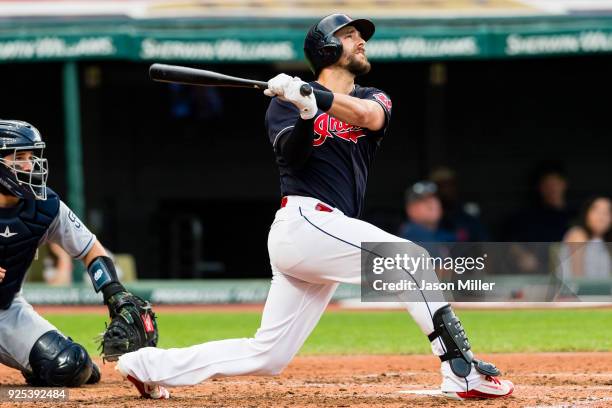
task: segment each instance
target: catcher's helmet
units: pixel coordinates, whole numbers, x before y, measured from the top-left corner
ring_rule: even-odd
[[[31,198],[45,200],[47,196],[46,183],[48,172],[47,159],[42,158],[45,145],[41,138],[39,131],[31,125],[25,122],[14,120],[0,120],[0,186],[2,190],[20,198]],[[32,151],[32,156],[24,160],[17,157],[18,151]]]
[[[375,31],[375,27],[373,23],[366,19],[358,19],[354,20],[350,17],[344,14],[332,14],[322,19],[318,23],[311,27],[306,36],[304,43],[304,52],[311,69],[317,76],[322,69],[333,64],[338,61],[342,54],[342,42],[337,38],[333,34],[345,26],[354,26],[360,33],[362,38],[367,41],[371,38]]]

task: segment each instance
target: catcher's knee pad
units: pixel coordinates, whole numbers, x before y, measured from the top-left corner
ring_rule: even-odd
[[[98,383],[101,379],[101,373],[99,368],[96,364],[92,362],[92,372],[89,378],[86,382],[86,384],[94,384]]]
[[[76,387],[82,385],[88,381],[92,375],[93,363],[86,350],[80,345],[56,331],[49,331],[41,336],[36,342],[30,351],[29,360],[32,370],[31,376],[26,375],[26,378],[30,384],[44,386],[61,386]]]
[[[454,374],[460,377],[466,377],[470,374],[472,363],[478,372],[484,375],[497,376],[502,373],[492,364],[475,359],[461,323],[452,310],[449,304],[435,311],[433,318],[434,331],[428,335],[430,342],[439,337],[444,345],[446,353],[440,356],[441,361],[449,361],[450,366]]]

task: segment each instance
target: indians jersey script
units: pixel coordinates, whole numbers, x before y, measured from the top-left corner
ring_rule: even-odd
[[[386,134],[390,121],[392,104],[390,98],[383,92],[375,88],[356,86],[350,95],[361,99],[373,100],[381,105],[386,115],[385,125],[382,129],[375,131],[345,123],[320,110],[315,115],[313,130],[313,152],[302,169],[291,169],[279,154],[276,148],[278,140],[292,130],[296,121],[299,117],[299,111],[297,107],[276,97],[271,100],[265,119],[265,123],[270,141],[275,149],[276,159],[280,172],[281,196],[296,195],[316,198],[339,209],[346,215],[352,217],[359,217],[363,208],[368,173],[382,138]],[[312,87],[322,90],[329,90],[316,82],[310,82]]]

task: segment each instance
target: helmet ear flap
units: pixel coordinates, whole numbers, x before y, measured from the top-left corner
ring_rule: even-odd
[[[323,45],[319,48],[319,52],[325,66],[331,65],[338,61],[341,57],[343,48],[342,43],[338,38],[332,35],[330,35],[323,39]]]

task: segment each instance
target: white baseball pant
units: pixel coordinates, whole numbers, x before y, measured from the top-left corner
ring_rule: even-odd
[[[408,242],[363,221],[345,216],[341,211],[325,204],[314,198],[290,196],[283,200],[286,205],[277,212],[268,237],[268,247],[273,275],[260,326],[253,338],[232,339],[215,341],[184,348],[163,349],[147,347],[120,357],[119,362],[122,371],[131,375],[146,383],[168,386],[180,386],[197,384],[211,377],[246,375],[274,375],[280,373],[294,357],[318,322],[339,283],[361,284],[361,242]],[[432,314],[447,303],[415,302],[406,304],[406,308],[426,336],[433,331]],[[433,341],[432,348],[435,355],[445,354],[438,341]],[[450,369],[443,363],[443,374],[449,373]],[[458,390],[462,389],[463,380],[458,380]]]
[[[0,363],[22,371],[30,371],[31,369],[29,358],[30,351],[36,342],[41,336],[49,331],[58,330],[55,326],[39,315],[23,297],[20,291],[15,297],[9,308],[5,310],[0,310]]]

